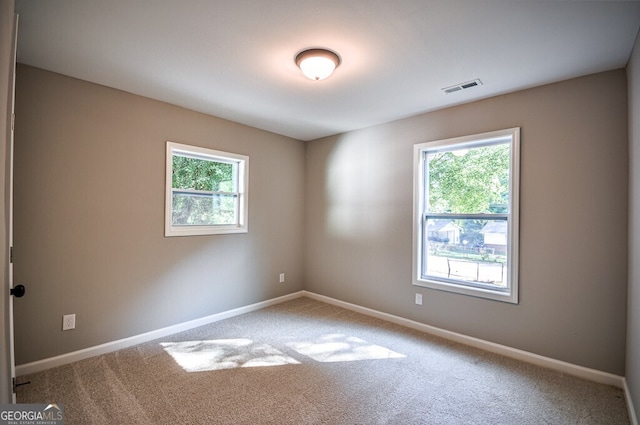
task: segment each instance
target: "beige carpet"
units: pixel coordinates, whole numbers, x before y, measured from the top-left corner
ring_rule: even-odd
[[[307,298],[301,298],[269,308],[215,323],[159,340],[23,377],[33,383],[18,389],[18,403],[59,403],[65,406],[65,424],[458,424],[629,424],[623,393],[620,389],[598,384],[447,341]]]

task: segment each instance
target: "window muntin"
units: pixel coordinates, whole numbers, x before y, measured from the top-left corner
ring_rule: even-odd
[[[165,236],[200,235],[247,232],[247,179],[248,157],[241,155],[167,142],[167,164]]]
[[[519,168],[519,128],[415,145],[414,156],[415,191],[414,198],[414,285],[517,303],[518,210]]]

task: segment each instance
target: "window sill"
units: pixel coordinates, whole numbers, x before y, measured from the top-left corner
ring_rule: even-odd
[[[165,237],[195,236],[202,236],[224,234],[248,233],[248,226],[173,226],[165,229]]]
[[[512,289],[510,293],[508,290],[494,290],[486,288],[478,287],[437,280],[419,279],[413,282],[414,287],[415,286],[432,289],[475,297],[504,302],[514,304],[518,304],[518,299],[517,294]]]

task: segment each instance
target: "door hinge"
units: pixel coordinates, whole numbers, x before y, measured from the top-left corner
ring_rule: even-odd
[[[15,113],[12,113],[11,118],[11,131],[14,131],[15,129]]]
[[[13,262],[13,246],[11,246],[10,249],[10,261],[9,261],[11,265]]]
[[[21,383],[17,383],[17,380],[14,376],[12,380],[13,386],[13,392],[15,393],[17,392],[17,388],[21,386],[30,384],[31,382],[32,381],[28,381]]]

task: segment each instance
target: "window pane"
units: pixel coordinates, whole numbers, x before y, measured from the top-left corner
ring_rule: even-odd
[[[520,128],[512,128],[479,134],[421,143],[414,146],[414,214],[413,267],[413,285],[518,304],[518,269]]]
[[[209,235],[233,233],[246,233],[248,229],[248,175],[249,157],[245,155],[220,151],[201,147],[180,144],[168,141],[166,145],[165,204],[165,236],[182,236]]]
[[[222,225],[237,224],[237,195],[231,195],[205,194],[184,192],[173,190],[173,212],[172,217],[173,225]]]
[[[455,213],[468,214],[491,213],[508,213],[509,197],[509,177],[510,145],[506,143],[462,149],[458,147],[451,150],[427,152],[426,157],[426,176],[428,183],[428,211],[432,213]]]
[[[235,168],[236,164],[178,155],[173,155],[172,189],[188,189],[208,191],[213,191],[236,192],[235,174]]]
[[[427,219],[425,233],[423,271],[424,278],[431,277],[488,285],[498,290],[502,288],[507,289],[507,254],[508,228],[506,220],[448,219]]]

